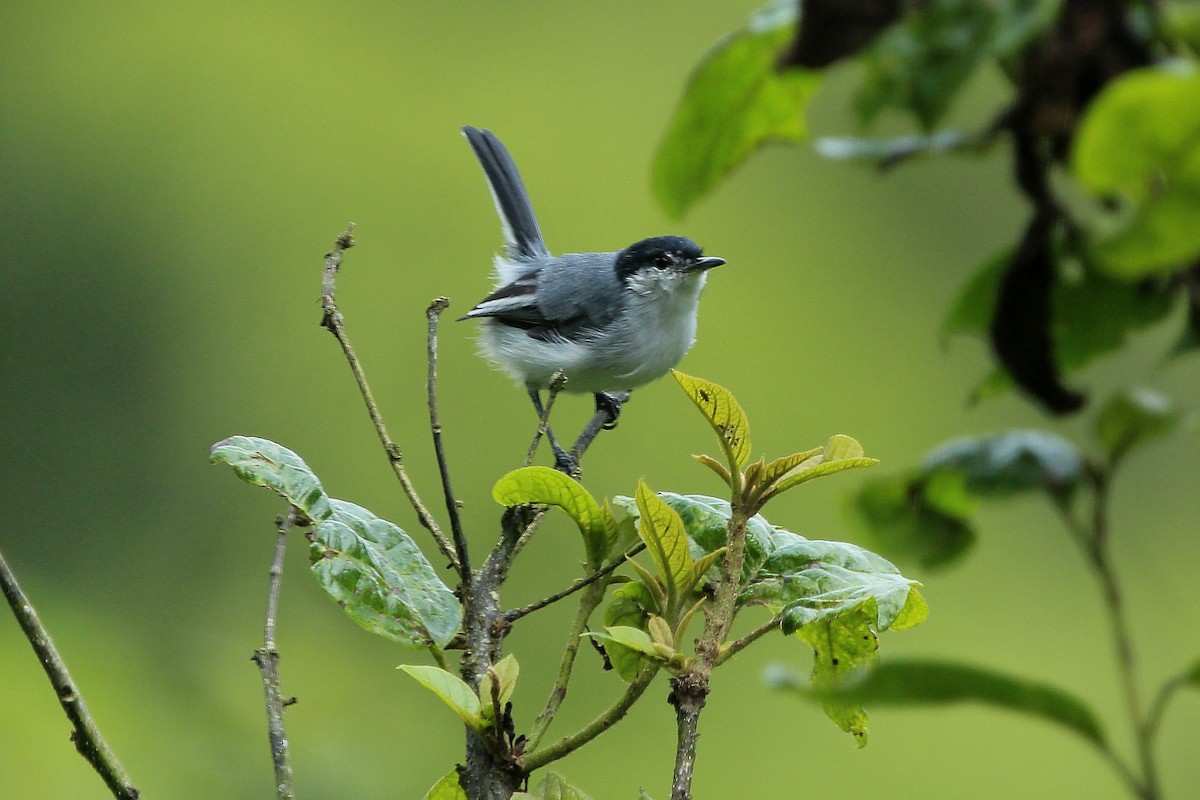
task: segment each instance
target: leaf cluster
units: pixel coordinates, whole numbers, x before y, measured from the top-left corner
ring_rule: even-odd
[[[680,216],[764,143],[802,144],[811,140],[805,120],[808,104],[833,63],[856,61],[860,78],[852,102],[864,131],[886,112],[909,116],[919,131],[889,140],[846,137],[818,140],[815,149],[825,157],[862,159],[888,168],[919,154],[985,150],[1010,143],[1016,184],[1031,204],[1028,219],[1014,241],[979,267],[950,313],[945,333],[980,333],[991,343],[998,369],[973,392],[976,400],[1016,386],[1054,413],[1076,412],[1087,398],[1066,384],[1066,376],[1121,346],[1129,335],[1165,319],[1174,306],[1187,305],[1187,323],[1170,355],[1189,352],[1200,343],[1200,232],[1200,84],[1196,61],[1199,17],[1192,3],[1093,3],[1082,0],[938,0],[907,4],[894,1],[782,0],[766,6],[704,56],[688,83],[656,155],[652,182],[660,202],[669,213]],[[973,77],[990,66],[1009,80],[1009,95],[974,132],[938,129]]]

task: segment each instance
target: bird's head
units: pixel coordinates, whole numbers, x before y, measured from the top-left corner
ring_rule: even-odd
[[[644,239],[618,253],[614,267],[619,278],[628,285],[633,281],[668,286],[686,282],[688,278],[700,278],[707,270],[727,263],[721,258],[704,256],[701,247],[686,237],[666,235]]]

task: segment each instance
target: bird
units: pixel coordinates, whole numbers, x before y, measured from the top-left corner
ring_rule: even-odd
[[[496,288],[459,319],[479,319],[481,352],[526,389],[541,420],[545,416],[541,395],[558,371],[566,375],[565,392],[593,393],[597,411],[608,411],[610,428],[619,416],[623,394],[657,379],[675,367],[696,340],[698,302],[709,270],[727,263],[721,257],[705,256],[701,247],[689,238],[665,234],[640,240],[620,251],[550,254],[530,200],[513,158],[499,139],[489,131],[465,125],[462,131],[481,165],[502,224],[505,243],[503,252],[495,256]],[[563,451],[549,430],[548,437],[559,468],[577,471],[576,457]]]

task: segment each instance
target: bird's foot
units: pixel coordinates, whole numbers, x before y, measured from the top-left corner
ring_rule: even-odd
[[[602,392],[594,393],[595,407],[597,413],[604,412],[609,416],[609,421],[602,426],[604,430],[609,430],[614,429],[617,425],[617,421],[621,411],[624,400],[618,393]]]

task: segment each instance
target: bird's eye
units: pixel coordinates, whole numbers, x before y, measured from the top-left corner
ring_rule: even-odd
[[[653,262],[656,267],[662,269],[670,267],[673,263],[672,259],[669,255],[664,253],[655,256]]]

